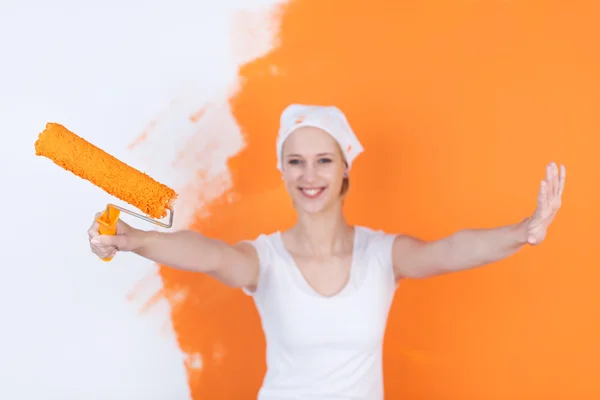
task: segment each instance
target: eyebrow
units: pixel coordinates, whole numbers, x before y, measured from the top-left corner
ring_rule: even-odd
[[[318,153],[317,156],[333,156],[334,154],[329,152],[326,152],[322,153]],[[302,155],[293,153],[294,154],[288,154],[285,156],[290,157],[302,157]]]

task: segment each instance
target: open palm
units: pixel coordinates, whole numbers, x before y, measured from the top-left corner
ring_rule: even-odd
[[[548,227],[553,220],[561,206],[561,199],[565,184],[566,172],[566,168],[561,164],[560,171],[555,163],[551,163],[546,166],[546,178],[541,181],[538,198],[538,202],[536,210],[530,219],[527,228],[527,236],[529,244],[536,245],[542,242],[546,236]]]

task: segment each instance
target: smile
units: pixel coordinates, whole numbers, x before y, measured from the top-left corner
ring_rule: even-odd
[[[311,199],[319,197],[325,190],[327,188],[323,187],[318,187],[314,188],[299,188],[302,193],[305,197],[311,198]]]

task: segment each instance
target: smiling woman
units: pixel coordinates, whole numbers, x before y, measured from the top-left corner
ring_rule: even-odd
[[[349,179],[346,171],[343,170],[347,167],[341,148],[334,139],[324,131],[318,128],[305,127],[299,129],[288,138],[284,147],[284,163],[288,164],[285,169],[286,173],[283,178],[291,185],[294,179],[301,176],[308,181],[312,175],[329,174],[331,179],[334,179],[336,175],[342,174],[342,180],[340,194],[345,194],[349,183]],[[312,185],[306,182],[306,185],[298,186],[302,193],[311,198],[319,197],[327,187],[331,185],[324,186]],[[314,145],[313,147],[328,149],[327,151],[315,154],[303,154],[296,149],[307,142]],[[297,139],[299,135],[304,138]],[[288,190],[292,189],[288,185]]]
[[[399,280],[403,278],[423,278],[477,267],[506,258],[528,243],[537,245],[545,238],[547,229],[559,209],[565,181],[565,169],[552,163],[547,166],[545,179],[541,182],[537,211],[517,224],[491,229],[472,229],[459,231],[443,239],[427,242],[414,237],[386,232],[348,223],[344,215],[342,189],[355,159],[364,149],[341,110],[333,106],[291,104],[282,112],[276,145],[277,165],[296,210],[297,221],[290,229],[261,234],[253,240],[244,240],[232,245],[190,230],[173,233],[148,232],[135,229],[120,221],[116,236],[98,235],[96,220],[89,231],[92,250],[101,258],[118,251],[129,251],[169,267],[208,274],[228,286],[239,288],[252,297],[258,310],[266,339],[267,369],[259,395],[260,400],[290,399],[302,396],[324,399],[344,398],[379,400],[384,398],[383,369],[383,340],[389,312]]]
[[[600,2],[591,0],[575,2],[531,2],[489,1],[437,2],[341,1],[295,0],[281,8],[276,48],[240,68],[240,90],[231,97],[232,112],[244,135],[245,149],[228,160],[232,191],[197,214],[193,228],[205,235],[232,243],[292,226],[300,220],[275,164],[274,139],[281,111],[292,102],[336,105],[345,112],[366,150],[351,172],[352,188],[344,200],[347,220],[391,232],[402,232],[428,239],[439,238],[467,226],[490,226],[518,221],[535,206],[537,183],[548,157],[564,160],[572,172],[564,210],[553,224],[548,242],[488,268],[432,279],[403,282],[394,299],[385,340],[385,398],[459,400],[533,398],[600,398],[600,389],[595,366],[600,356],[600,323],[589,316],[596,298],[600,264],[595,247],[595,225],[582,222],[599,218],[597,189],[588,183],[599,181],[598,168],[589,167],[598,146],[599,121],[595,106],[600,100],[599,60],[595,38],[600,36]],[[189,369],[192,398],[254,399],[265,375],[265,344],[276,340],[267,335],[252,301],[210,278],[164,268],[160,270],[167,292],[176,293],[183,289],[191,295],[183,301],[173,296],[173,320],[178,339],[187,355],[204,355],[203,370]],[[465,241],[463,237],[476,235],[467,231],[455,235],[456,242],[482,253],[492,256],[490,240]],[[286,288],[300,287],[312,294],[296,272]],[[280,265],[293,265],[275,237]],[[216,347],[227,350],[214,359],[210,356]],[[495,232],[504,237],[509,228]]]
[[[359,154],[358,141],[351,132],[350,128],[342,113],[336,108],[331,107],[325,108],[301,109],[297,112],[305,111],[314,114],[314,120],[307,120],[303,118],[296,118],[297,124],[290,127],[289,120],[295,116],[286,116],[288,111],[299,106],[291,106],[282,115],[282,131],[279,138],[277,151],[279,155],[278,166],[282,172],[286,187],[296,207],[313,207],[313,212],[338,204],[338,197],[345,194],[348,190],[349,182],[348,172],[351,164],[342,150],[342,144],[352,138],[352,143],[343,144],[348,148],[352,149],[353,143],[357,150],[354,157]],[[326,111],[337,114],[339,121],[332,121],[330,115],[320,115]],[[320,201],[307,203],[301,201],[305,198]],[[333,126],[336,122],[340,125],[341,130]],[[343,135],[337,132],[348,133]]]
[[[352,160],[362,152],[363,148],[353,132],[344,114],[336,107],[317,107],[294,104],[288,107],[282,114],[280,132],[277,145],[278,167],[284,173],[283,178],[286,182],[286,186],[293,200],[295,192],[291,185],[300,178],[305,182],[301,186],[298,181],[293,187],[300,191],[305,197],[314,198],[325,196],[324,192],[331,187],[340,189],[338,193],[345,196],[349,189],[349,177],[348,173]],[[310,180],[322,176],[329,184],[322,186],[311,184]],[[321,149],[320,153],[315,153],[315,149]],[[341,147],[345,146],[346,152]]]

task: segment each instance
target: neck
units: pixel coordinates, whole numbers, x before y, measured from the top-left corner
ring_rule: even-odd
[[[299,244],[299,248],[314,255],[330,255],[342,252],[352,247],[352,229],[345,219],[340,208],[338,209],[327,210],[317,214],[300,214],[296,225],[291,229],[291,233]]]

